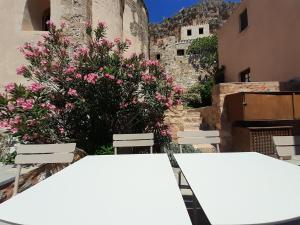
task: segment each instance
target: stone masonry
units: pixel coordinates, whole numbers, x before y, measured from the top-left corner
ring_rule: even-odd
[[[224,104],[225,97],[228,95],[241,92],[268,92],[291,91],[300,91],[300,82],[289,82],[285,83],[277,82],[253,82],[251,83],[223,83],[215,86],[213,90],[213,103],[211,107],[206,107],[201,110],[201,115],[202,122],[201,127],[211,130],[215,129],[220,130],[221,140],[221,151],[225,152],[231,150],[232,142],[232,123],[228,120],[227,115],[226,108]]]
[[[149,26],[150,40],[150,59],[158,59],[165,67],[167,72],[171,74],[176,78],[176,82],[188,88],[197,82],[199,78],[206,75],[206,72],[192,65],[190,57],[187,53],[187,49],[194,39],[208,36],[215,33],[218,28],[226,21],[232,11],[238,4],[232,3],[228,3],[222,0],[206,0],[201,3],[199,3],[192,7],[182,10],[173,17],[165,20],[159,24],[153,24]]]

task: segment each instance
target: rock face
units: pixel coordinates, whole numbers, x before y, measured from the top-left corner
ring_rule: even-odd
[[[69,165],[63,164],[45,164],[38,167],[40,168],[35,169],[32,171],[21,176],[20,175],[19,189],[18,191],[19,193],[29,188],[43,180],[56,173],[68,166]],[[14,185],[14,181],[8,183],[1,187],[0,188],[0,203],[1,203],[7,200],[12,197]],[[76,149],[74,157],[73,163],[85,157],[86,155],[85,151],[84,151],[80,149]]]
[[[175,76],[177,83],[181,84],[186,87],[192,86],[198,79],[198,77],[206,75],[206,72],[192,65],[191,60],[186,53],[187,48],[195,38],[208,36],[211,34],[215,34],[218,28],[226,21],[233,10],[237,5],[237,3],[231,3],[220,0],[207,0],[190,8],[184,9],[173,17],[165,20],[159,24],[151,24],[149,28],[150,38],[150,58],[155,59],[159,59],[169,73]],[[186,34],[187,30],[192,30],[192,34]]]

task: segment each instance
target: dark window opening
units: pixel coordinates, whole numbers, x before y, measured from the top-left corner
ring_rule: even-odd
[[[192,31],[193,30],[189,29],[187,31],[187,36],[192,36]]]
[[[245,70],[240,73],[240,81],[243,82],[251,82],[251,73],[250,68],[249,68]]]
[[[160,60],[161,58],[161,54],[157,54],[156,57],[157,60]]]
[[[199,34],[204,34],[204,28],[199,28]]]
[[[247,28],[248,26],[248,16],[247,9],[243,11],[244,12],[240,14],[240,32],[241,32]]]
[[[177,56],[184,56],[185,54],[185,50],[183,49],[178,49],[177,52]]]
[[[48,9],[43,13],[42,22],[42,30],[45,31],[49,31],[49,26],[47,22],[50,21],[50,9]]]

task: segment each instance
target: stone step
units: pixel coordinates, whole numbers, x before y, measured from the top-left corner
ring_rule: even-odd
[[[189,118],[183,118],[183,122],[191,122],[200,123],[201,122],[201,118],[191,117]]]

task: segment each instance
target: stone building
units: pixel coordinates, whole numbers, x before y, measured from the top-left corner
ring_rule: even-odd
[[[291,80],[300,80],[300,65],[299,61],[300,55],[300,47],[299,43],[300,35],[300,29],[299,24],[300,16],[299,12],[300,6],[300,0],[244,0],[236,10],[232,14],[222,28],[218,31],[219,47],[219,57],[220,65],[225,65],[225,82],[252,82],[279,81],[283,82]]]
[[[23,82],[22,78],[18,77],[15,71],[18,66],[24,62],[23,57],[17,49],[26,42],[34,42],[40,39],[41,35],[46,32],[47,28],[46,22],[50,19],[56,23],[60,23],[62,21],[66,21],[68,25],[68,32],[76,41],[84,41],[85,21],[91,21],[94,27],[98,21],[105,21],[108,25],[107,37],[111,40],[119,36],[122,39],[129,38],[133,42],[127,54],[136,53],[144,53],[147,57],[149,54],[148,26],[148,12],[143,0],[0,0],[0,21],[1,26],[0,47],[1,52],[0,61],[0,84],[7,82]]]
[[[150,58],[160,60],[170,74],[174,75],[176,79],[176,82],[186,87],[190,87],[197,82],[199,77],[206,75],[205,71],[199,69],[197,65],[193,65],[193,61],[186,52],[191,42],[197,38],[206,37],[212,34],[215,34],[220,25],[224,23],[229,16],[232,10],[236,7],[236,3],[229,3],[222,0],[207,0],[190,8],[181,10],[180,12],[173,17],[165,20],[159,24],[154,24],[150,25]]]

